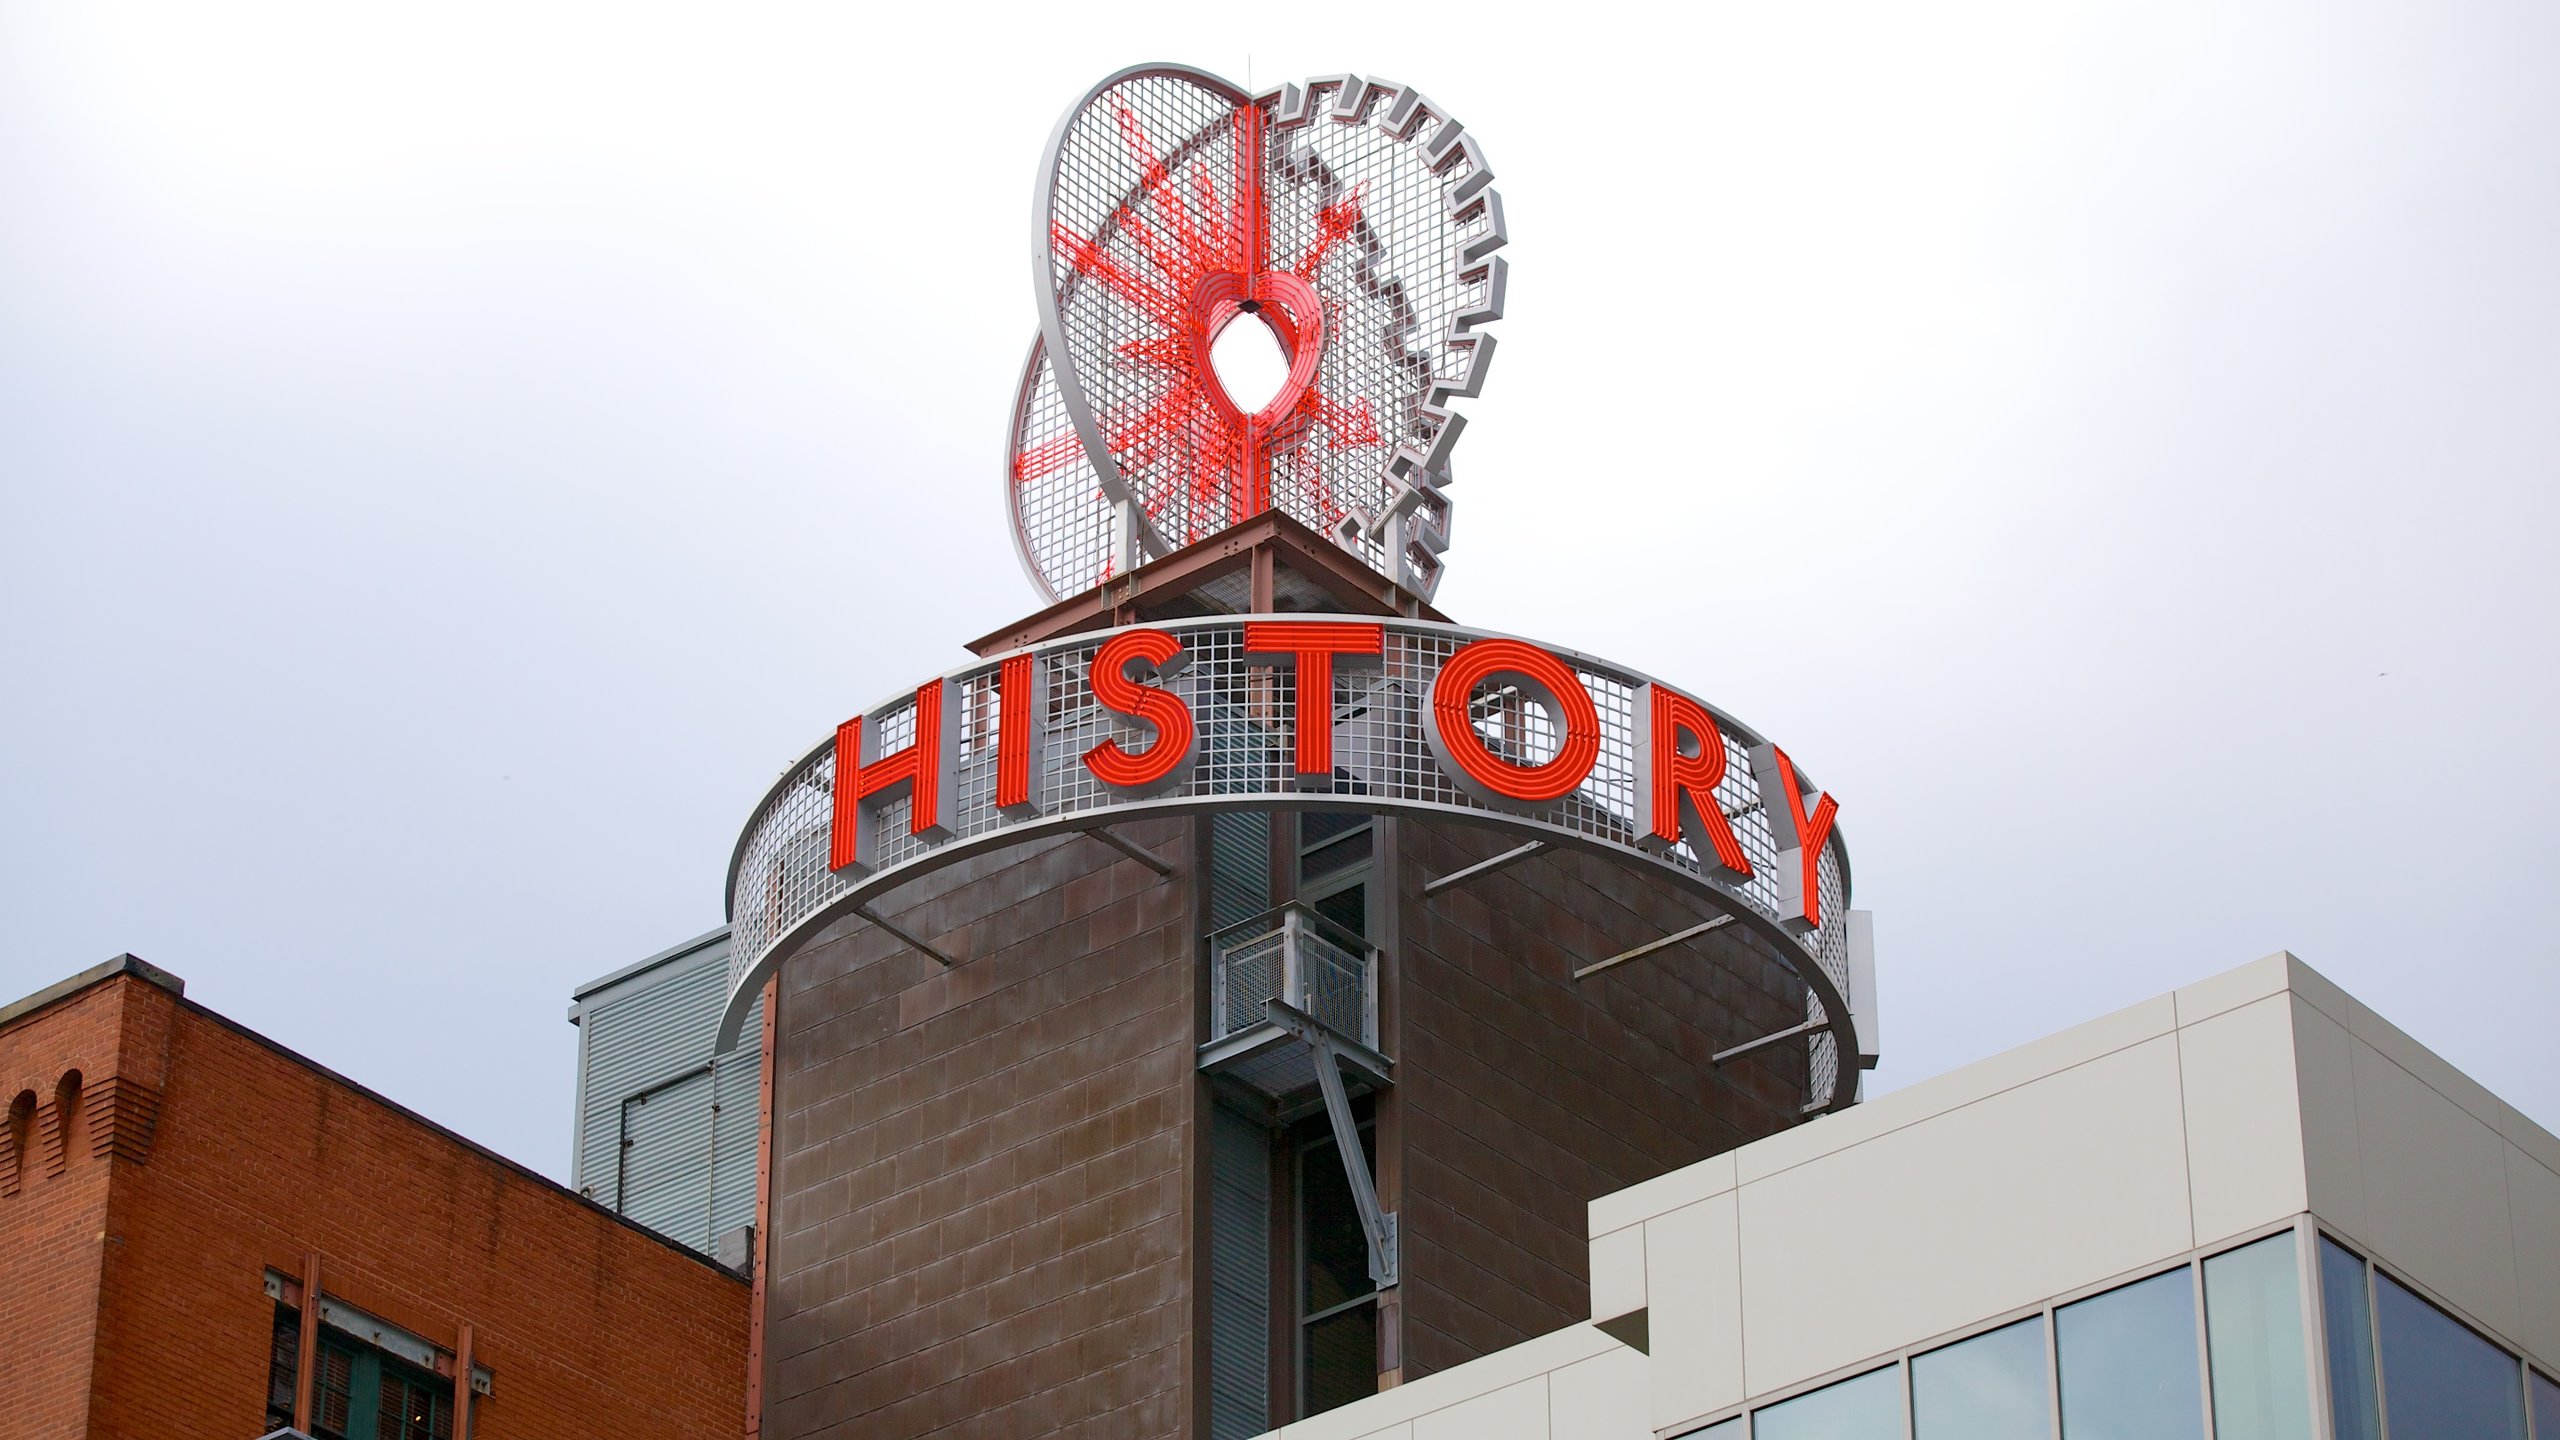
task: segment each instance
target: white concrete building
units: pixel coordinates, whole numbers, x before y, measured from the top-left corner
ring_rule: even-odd
[[[1594,1319],[1274,1432],[1299,1440],[2237,1440],[2560,1440],[2560,1141],[2286,953],[2275,956],[1598,1200],[1589,1207]]]

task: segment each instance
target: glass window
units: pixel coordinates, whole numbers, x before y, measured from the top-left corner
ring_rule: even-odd
[[[279,1303],[275,1307],[271,1335],[269,1385],[266,1423],[268,1431],[292,1427],[297,1397],[299,1341],[299,1310]]]
[[[2323,1236],[2320,1245],[2320,1271],[2324,1336],[2328,1353],[2329,1389],[2336,1440],[2380,1440],[2380,1417],[2366,1264],[2362,1259]]]
[[[1311,1416],[1377,1392],[1377,1291],[1369,1270],[1367,1239],[1338,1148],[1328,1134],[1298,1149],[1297,1195],[1300,1281],[1298,1291],[1302,1416]],[[1361,1131],[1363,1158],[1374,1168],[1375,1130],[1365,1124]]]
[[[2521,1368],[2511,1356],[2387,1276],[2377,1273],[2374,1293],[2384,1405],[2391,1440],[2525,1440]]]
[[[2531,1377],[2531,1399],[2535,1440],[2560,1440],[2560,1384],[2536,1371]]]
[[[2290,1231],[2204,1260],[2203,1269],[2211,1391],[2217,1440],[2312,1440],[2308,1368],[2302,1324],[2295,1235]]]
[[[1370,815],[1308,811],[1298,816],[1299,842],[1298,898],[1335,924],[1355,935],[1367,934],[1366,883],[1371,870],[1373,828]]]
[[[2203,1440],[2203,1402],[2199,1368],[2191,1270],[2183,1268],[2066,1306],[2056,1312],[2060,1399],[2065,1440]]]
[[[1734,1417],[1685,1434],[1677,1440],[1742,1440],[1742,1421],[1740,1417]]]
[[[1307,1369],[1307,1414],[1312,1416],[1376,1393],[1377,1311],[1374,1304],[1357,1304],[1314,1321],[1306,1327]]]
[[[1914,1440],[2047,1440],[2051,1432],[2049,1368],[2043,1320],[2037,1316],[1913,1358],[1911,1365]]]
[[[1754,1440],[1902,1440],[1903,1413],[1899,1367],[1885,1367],[1754,1412],[1752,1419]]]

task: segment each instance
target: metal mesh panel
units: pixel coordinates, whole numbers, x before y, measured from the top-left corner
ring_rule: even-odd
[[[1165,545],[1188,545],[1273,507],[1346,545],[1375,569],[1428,591],[1446,535],[1447,501],[1434,489],[1420,510],[1435,539],[1408,557],[1388,553],[1400,533],[1353,523],[1385,516],[1404,487],[1388,466],[1399,445],[1426,452],[1449,419],[1431,400],[1466,393],[1477,342],[1462,329],[1499,314],[1494,273],[1481,262],[1501,241],[1493,203],[1465,148],[1429,158],[1446,118],[1423,111],[1400,139],[1384,122],[1399,91],[1354,84],[1366,99],[1337,115],[1338,86],[1314,86],[1315,118],[1283,125],[1276,95],[1251,103],[1213,77],[1188,72],[1139,74],[1106,87],[1071,115],[1061,130],[1048,173],[1046,270],[1054,327],[1025,366],[1006,478],[1019,542],[1036,581],[1054,599],[1109,577],[1114,523],[1105,474],[1124,482]],[[1302,337],[1319,334],[1312,376],[1298,398],[1251,422],[1223,405],[1205,341],[1231,312],[1211,297],[1225,278],[1252,282],[1255,306],[1294,357]],[[1076,435],[1074,389],[1107,454],[1087,458]],[[1076,386],[1062,393],[1051,366],[1068,366]],[[1445,488],[1448,466],[1440,460],[1427,481]]]
[[[1369,968],[1366,955],[1356,955],[1309,926],[1300,930],[1299,978],[1303,989],[1302,1009],[1313,1018],[1341,1034],[1368,1044],[1374,1041],[1374,1023],[1369,1007]]]
[[[1421,621],[1386,621],[1382,663],[1338,673],[1332,724],[1338,780],[1332,795],[1311,795],[1292,786],[1296,688],[1286,668],[1245,661],[1241,617],[1166,623],[1183,644],[1185,661],[1171,685],[1186,694],[1203,732],[1195,764],[1170,791],[1141,801],[1108,787],[1081,762],[1090,747],[1123,733],[1121,723],[1094,703],[1086,680],[1100,634],[1054,642],[1033,652],[1049,675],[1041,767],[1033,778],[1038,817],[1001,816],[994,806],[996,660],[955,675],[962,711],[955,834],[938,843],[912,836],[903,800],[883,809],[867,892],[883,888],[942,849],[1087,814],[1152,809],[1350,808],[1474,816],[1607,849],[1634,863],[1667,867],[1777,935],[1777,845],[1747,755],[1759,736],[1718,715],[1728,765],[1715,795],[1755,873],[1746,881],[1729,884],[1705,872],[1687,845],[1656,856],[1636,848],[1635,703],[1644,675],[1564,652],[1601,719],[1601,745],[1592,773],[1572,795],[1530,811],[1496,810],[1457,787],[1433,757],[1420,720],[1438,669],[1477,632]],[[758,808],[741,838],[730,881],[733,983],[781,937],[851,895],[855,881],[826,868],[835,769],[831,743],[820,745],[789,771]],[[1529,760],[1554,752],[1554,718],[1516,692],[1488,682],[1473,697],[1474,724],[1490,745]],[[1823,927],[1791,944],[1846,994],[1848,888],[1842,878],[1843,852],[1836,835],[1818,860]],[[881,705],[883,754],[912,742],[913,693]],[[1826,1034],[1813,1050],[1817,1098],[1840,1073]]]
[[[1220,947],[1215,956],[1217,993],[1211,1039],[1217,1039],[1260,1024],[1266,1019],[1265,1001],[1281,995],[1286,943],[1285,931],[1275,930]]]
[[[1017,404],[1013,445],[1008,454],[1008,486],[1018,547],[1033,582],[1053,601],[1088,588],[1112,575],[1113,511],[1061,399],[1044,342],[1035,342]]]

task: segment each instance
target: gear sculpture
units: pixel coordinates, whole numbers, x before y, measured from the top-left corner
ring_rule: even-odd
[[[1502,206],[1480,144],[1443,108],[1412,86],[1342,74],[1253,95],[1207,72],[1161,63],[1123,70],[1094,87],[1061,120],[1041,170],[1034,205],[1034,271],[1041,323],[1017,395],[1004,477],[1019,550],[1034,584],[1055,600],[1275,508],[1327,536],[1426,600],[1435,592],[1449,535],[1450,452],[1465,422],[1450,402],[1478,395],[1495,341],[1481,326],[1501,317],[1507,274]],[[1220,333],[1248,319],[1269,325],[1288,375],[1268,402],[1248,413],[1229,396],[1209,358]]]

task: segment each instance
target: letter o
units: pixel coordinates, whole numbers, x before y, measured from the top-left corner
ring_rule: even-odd
[[[1433,684],[1426,733],[1436,757],[1461,787],[1487,803],[1521,806],[1543,806],[1569,795],[1589,777],[1600,753],[1601,729],[1596,707],[1574,670],[1553,654],[1527,642],[1505,638],[1480,638],[1460,647],[1441,668]],[[1525,696],[1539,704],[1563,732],[1556,755],[1539,765],[1524,765],[1494,753],[1471,723],[1470,700],[1476,687],[1496,675],[1514,676]]]

